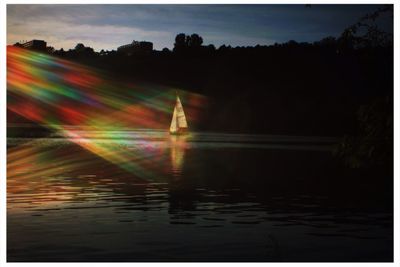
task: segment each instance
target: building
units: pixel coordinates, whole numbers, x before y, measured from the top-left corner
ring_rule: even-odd
[[[132,43],[125,45],[123,45],[117,48],[117,51],[123,53],[127,55],[140,54],[150,53],[153,49],[153,44],[152,42],[142,41],[137,41],[133,40]]]
[[[17,46],[22,47],[28,49],[37,50],[46,51],[47,49],[47,44],[45,41],[41,40],[33,40],[23,43],[18,43],[14,45]]]

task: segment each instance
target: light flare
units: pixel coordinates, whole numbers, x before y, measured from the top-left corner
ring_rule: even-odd
[[[14,113],[55,131],[77,145],[140,178],[150,180],[155,177],[153,157],[155,152],[152,150],[114,149],[125,140],[113,138],[107,134],[107,129],[111,135],[116,130],[139,129],[168,129],[174,104],[176,89],[159,85],[126,83],[109,79],[106,73],[62,59],[16,47],[8,46],[7,51],[7,108]],[[206,98],[200,95],[180,90],[179,94],[185,108],[190,125],[195,126],[200,117],[202,109],[206,104]],[[97,139],[85,137],[85,130],[103,132],[102,140],[107,138],[108,142],[102,142]],[[146,143],[146,134],[140,137]],[[38,175],[45,175],[39,171]]]

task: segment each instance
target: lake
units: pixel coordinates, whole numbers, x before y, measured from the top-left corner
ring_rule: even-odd
[[[167,261],[284,262],[338,262],[393,261],[393,213],[391,185],[380,183],[380,177],[366,178],[364,173],[346,168],[332,153],[336,138],[210,133],[192,133],[186,136],[171,136],[164,130],[133,130],[113,131],[79,129],[64,127],[62,132],[43,138],[7,138],[7,260],[13,262],[163,262]]]

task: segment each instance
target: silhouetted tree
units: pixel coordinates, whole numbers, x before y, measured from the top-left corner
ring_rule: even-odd
[[[56,50],[54,51],[54,55],[62,57],[64,57],[66,53],[65,52],[63,48],[59,49],[61,50]]]
[[[196,48],[201,47],[201,46],[203,42],[202,36],[201,38],[198,34],[192,34],[189,39],[189,36],[187,36],[187,43],[188,47],[192,48]]]
[[[217,49],[220,50],[226,50],[227,48],[228,47],[224,44],[222,45]]]
[[[212,53],[216,51],[216,49],[214,45],[213,44],[209,44],[207,47],[208,52],[211,52]]]
[[[367,105],[362,105],[358,110],[358,120],[359,124],[358,135],[354,136],[345,136],[336,150],[336,154],[342,157],[347,165],[354,168],[366,167],[383,166],[391,165],[393,160],[393,109],[392,100],[388,97],[383,98],[379,98]]]
[[[174,52],[178,52],[183,50],[187,47],[186,40],[186,35],[183,33],[179,33],[175,38],[174,48],[173,50]]]
[[[48,53],[53,54],[55,51],[54,47],[50,46],[48,47],[46,48],[48,49],[46,49]]]
[[[95,55],[93,48],[89,47],[85,47],[82,43],[78,43],[75,47],[74,50],[70,50],[68,53],[73,57],[90,57]]]
[[[369,104],[365,104],[360,106],[357,113],[358,125],[358,130],[356,134],[346,135],[337,147],[336,154],[342,157],[346,164],[354,168],[386,166],[387,171],[393,162],[393,86],[392,82],[393,78],[393,42],[391,34],[378,29],[374,22],[378,17],[387,12],[393,12],[393,6],[389,5],[363,17],[355,24],[350,26],[343,32],[338,41],[338,45],[341,53],[346,54],[347,51],[353,56],[360,54],[359,60],[363,60],[363,65],[360,69],[369,74],[362,78],[369,81],[370,86],[376,91],[386,92],[384,97],[378,95],[373,97]]]
[[[82,43],[78,43],[75,47],[74,49],[77,51],[81,51],[85,49],[85,47]]]
[[[298,43],[294,40],[289,40],[288,42],[284,44],[284,45],[288,47],[293,48],[298,46]]]
[[[316,41],[316,45],[327,47],[331,47],[336,45],[337,44],[336,39],[336,38],[332,36],[327,36],[329,37],[326,37],[317,42]]]
[[[376,22],[377,19],[385,15],[389,14],[389,16],[393,17],[393,5],[386,5],[382,8],[380,8],[374,12],[366,15],[359,19],[358,22],[346,28],[341,35],[338,40],[339,50],[343,52],[356,48],[369,47],[383,47],[392,45],[393,39],[393,34],[382,30],[380,28]]]
[[[203,41],[202,37],[195,33],[191,35],[187,35],[183,33],[181,33],[176,36],[173,51],[176,52],[185,52],[193,54],[198,52],[202,46]]]
[[[225,53],[232,50],[232,48],[229,44],[229,46],[227,46],[224,44],[225,45],[221,45],[218,49],[218,52],[223,53]]]

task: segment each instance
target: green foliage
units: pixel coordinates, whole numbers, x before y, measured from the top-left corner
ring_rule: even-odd
[[[337,147],[335,153],[338,156],[342,157],[346,164],[351,167],[356,168],[382,166],[386,166],[392,164],[393,158],[393,105],[390,97],[383,98],[385,99],[380,98],[367,105],[364,105],[359,108],[357,115],[358,120],[359,134],[355,136],[345,136]]]

